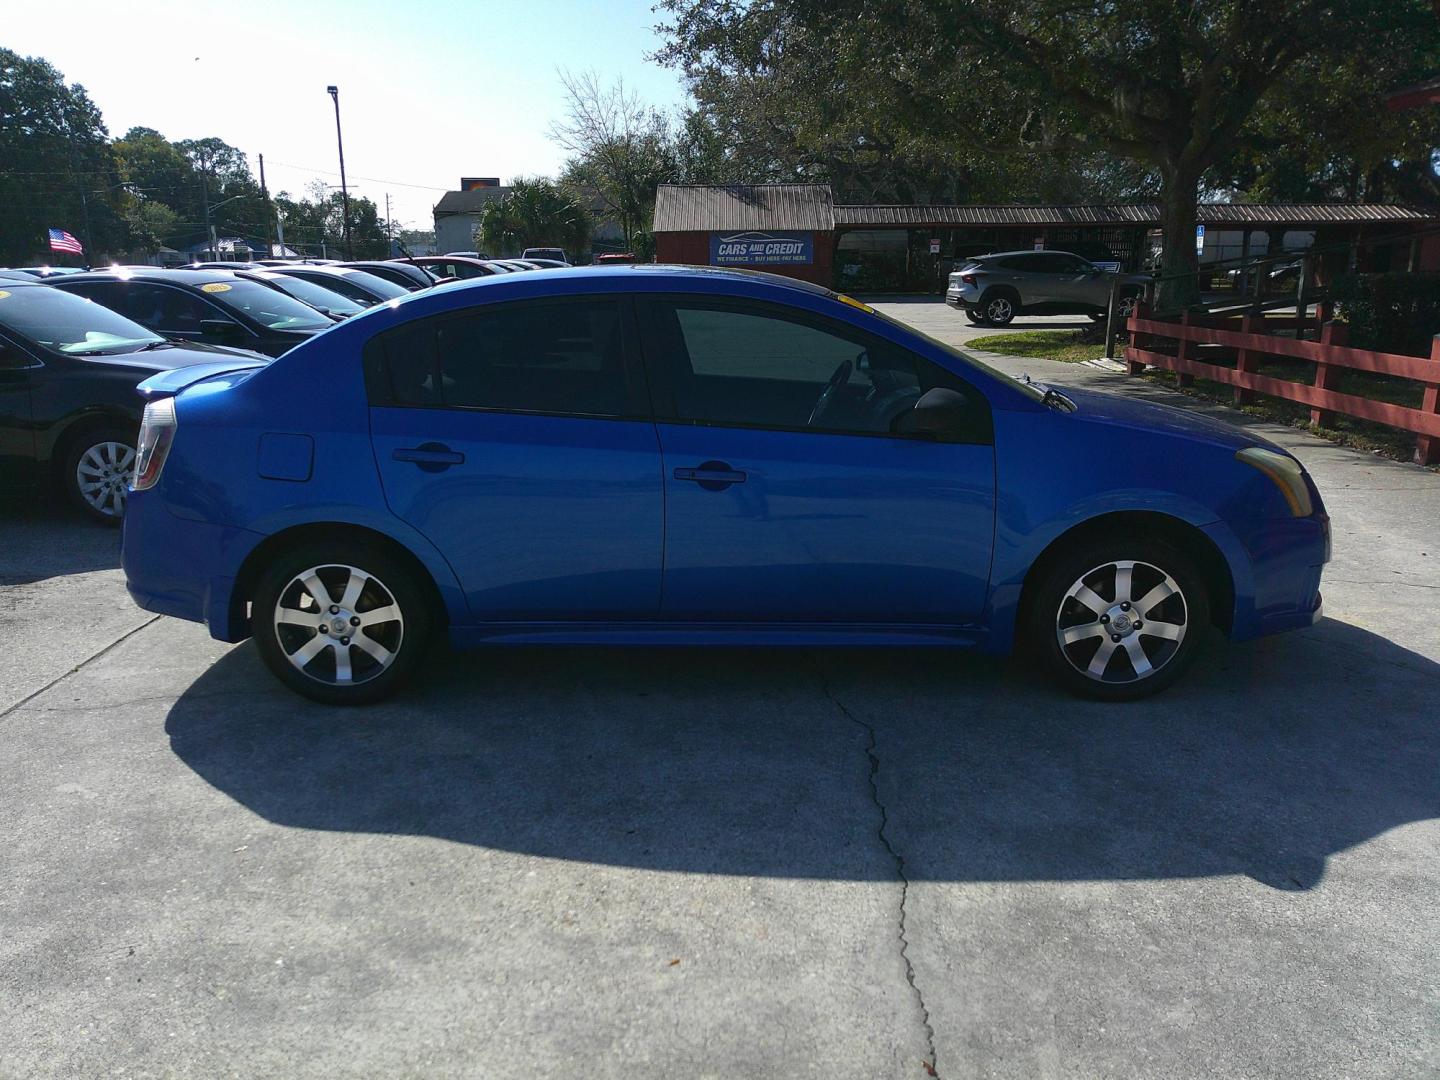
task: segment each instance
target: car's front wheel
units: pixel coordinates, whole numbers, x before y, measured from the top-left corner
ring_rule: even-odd
[[[1180,677],[1199,651],[1209,620],[1209,601],[1203,578],[1188,555],[1164,541],[1115,539],[1081,544],[1051,562],[1029,598],[1029,640],[1051,676],[1069,691],[1103,700],[1121,701],[1138,699],[1160,691]]]
[[[93,520],[110,525],[118,525],[123,517],[129,483],[135,462],[136,431],[117,428],[93,429],[72,442],[63,465],[63,483],[69,499]]]
[[[375,702],[398,690],[417,670],[431,637],[433,618],[426,590],[414,570],[404,562],[368,544],[342,541],[307,543],[285,553],[265,567],[257,583],[252,608],[252,632],[261,656],[273,674],[293,690],[322,703],[346,705]]]

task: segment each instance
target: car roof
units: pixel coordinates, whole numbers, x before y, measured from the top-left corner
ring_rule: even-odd
[[[688,265],[644,263],[560,268],[554,268],[544,275],[523,274],[523,278],[551,283],[573,280],[609,280],[633,286],[639,276],[664,278],[671,281],[693,280],[698,284],[729,282],[744,284],[760,284],[817,296],[833,297],[837,293],[824,286],[786,276],[755,270]],[[495,275],[461,280],[447,284],[447,290],[497,287],[515,281],[510,275]],[[418,298],[426,294],[422,292],[411,295]]]
[[[1007,251],[994,252],[972,257],[975,261],[988,260],[1011,256],[1024,255],[1055,254],[1063,254],[1084,260],[1084,256],[1066,250],[1045,248],[1040,250],[1030,249],[1019,249]]]
[[[118,267],[114,269],[90,271],[78,274],[64,275],[63,284],[97,281],[132,281],[173,284],[192,287],[209,282],[222,282],[234,279],[234,274],[227,270],[195,269],[174,270],[159,268],[129,267]],[[63,283],[57,280],[56,285]]]

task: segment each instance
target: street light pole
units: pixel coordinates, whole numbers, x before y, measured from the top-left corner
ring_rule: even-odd
[[[346,180],[338,94],[338,86],[331,85],[326,88],[334,103],[337,134],[337,145],[339,156],[342,197],[343,229],[346,258],[353,259],[350,236],[350,218],[348,198],[348,189]]]

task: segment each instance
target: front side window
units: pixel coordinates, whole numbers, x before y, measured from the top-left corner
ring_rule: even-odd
[[[988,439],[988,406],[981,395],[960,378],[902,348],[827,321],[796,316],[769,308],[697,301],[658,305],[663,355],[677,419],[687,422],[852,434],[881,435],[899,432],[901,419],[927,390],[942,387],[958,391],[977,412],[971,431],[957,433],[958,438]]]
[[[486,307],[459,315],[418,320],[386,332],[367,348],[367,376],[372,403],[586,416],[618,417],[630,414],[622,314],[618,303],[611,301],[521,303]]]

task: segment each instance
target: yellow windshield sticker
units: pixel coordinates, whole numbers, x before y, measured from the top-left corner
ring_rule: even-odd
[[[232,286],[225,283],[208,283],[201,286],[202,291],[208,293],[222,293],[231,290]]]
[[[8,291],[4,290],[0,290],[0,299],[8,298],[12,294]]]
[[[835,296],[837,300],[867,313],[874,314],[874,309],[868,305],[847,295],[837,293]]]

